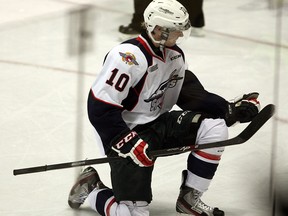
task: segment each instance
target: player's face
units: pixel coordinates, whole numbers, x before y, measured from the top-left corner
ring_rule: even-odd
[[[165,41],[164,45],[168,47],[171,47],[175,45],[176,43],[179,44],[189,37],[191,28],[188,25],[188,28],[183,30],[179,30],[179,29],[172,30],[170,29],[168,36],[168,37]],[[164,31],[160,26],[156,26],[154,30],[153,29],[153,33],[152,37],[157,41],[159,41],[159,42],[153,42],[155,46],[159,47],[160,45],[160,43],[159,43],[165,35],[166,33],[167,35],[167,31]]]
[[[168,38],[165,43],[165,47],[166,46],[170,47],[175,45],[179,37],[183,37],[184,36],[182,31],[178,30],[174,30],[176,31],[171,31],[169,34]]]

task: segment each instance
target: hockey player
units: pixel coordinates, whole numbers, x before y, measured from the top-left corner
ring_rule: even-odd
[[[77,181],[70,191],[68,202],[72,208],[77,209],[88,198],[91,207],[101,215],[120,216],[149,216],[149,204],[152,200],[151,178],[155,159],[149,157],[149,151],[168,148],[226,140],[228,136],[227,127],[237,122],[250,122],[258,113],[257,93],[245,94],[234,102],[229,102],[217,95],[205,90],[195,75],[188,69],[183,51],[176,44],[179,40],[189,35],[190,26],[188,13],[184,7],[175,0],[154,0],[149,4],[144,13],[146,31],[136,38],[126,41],[112,49],[106,56],[101,71],[91,88],[88,99],[88,113],[90,121],[101,138],[104,151],[108,157],[120,156],[119,160],[110,161],[112,189],[108,188],[102,183],[96,170],[91,167],[86,168],[80,175]],[[176,212],[190,215],[223,216],[224,212],[217,208],[206,205],[200,198],[203,192],[207,191],[216,170],[224,149],[222,147],[193,152],[188,156],[187,167],[182,173],[182,182],[176,205]],[[171,110],[176,103],[182,110],[178,111]]]

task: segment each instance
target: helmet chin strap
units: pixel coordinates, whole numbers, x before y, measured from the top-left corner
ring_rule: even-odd
[[[152,32],[148,31],[148,33],[151,39],[154,43],[158,43],[160,46],[160,50],[163,51],[165,47],[165,45],[164,45],[167,40],[169,36],[169,29],[167,28],[163,28],[161,32],[161,40],[155,40],[155,39],[152,34]]]
[[[165,28],[163,28],[161,32],[161,39],[160,46],[160,50],[163,51],[165,47],[165,45],[164,45],[167,40],[169,36],[169,29]]]

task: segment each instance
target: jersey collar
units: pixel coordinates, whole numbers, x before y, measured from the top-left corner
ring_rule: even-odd
[[[149,37],[147,33],[146,32],[142,32],[141,35],[139,35],[137,39],[145,48],[152,56],[159,59],[164,62],[165,60],[166,52],[166,48],[164,48],[163,52],[161,51],[159,47],[155,47],[155,46],[152,41]]]

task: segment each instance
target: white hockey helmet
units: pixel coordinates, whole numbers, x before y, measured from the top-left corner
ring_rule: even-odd
[[[154,29],[156,25],[165,28],[169,29],[169,31],[177,30],[184,31],[190,28],[191,27],[189,19],[189,15],[185,7],[177,1],[175,0],[153,0],[144,11],[144,18],[145,26],[148,31],[148,32],[152,32]]]

